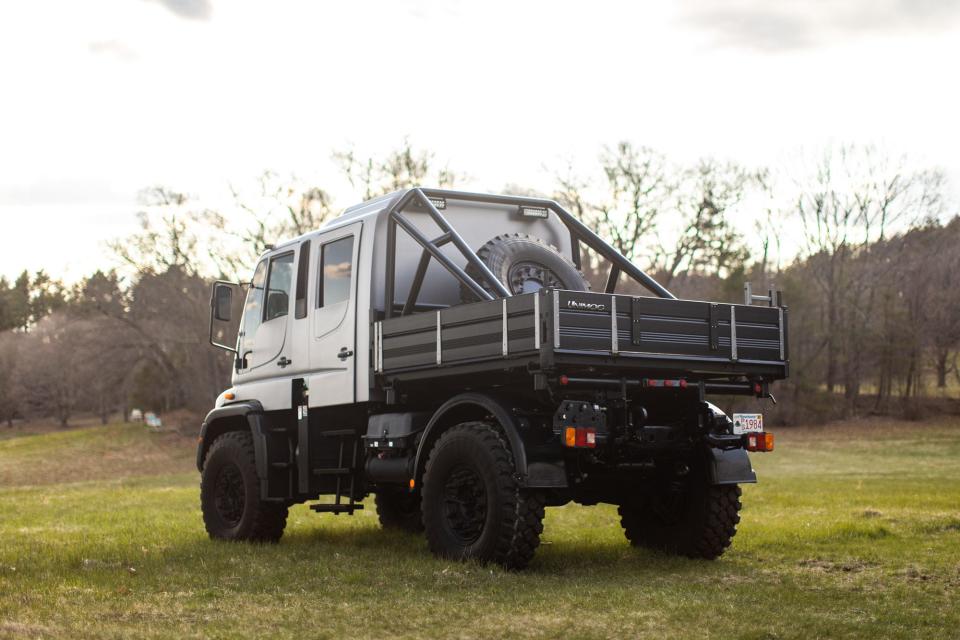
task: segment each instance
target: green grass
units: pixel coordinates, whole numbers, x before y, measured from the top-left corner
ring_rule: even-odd
[[[628,547],[611,506],[548,508],[542,547],[527,572],[509,573],[498,568],[434,560],[421,537],[379,530],[371,504],[353,517],[314,514],[301,505],[292,510],[286,535],[278,546],[212,543],[202,529],[190,441],[122,425],[0,439],[0,637],[554,637],[759,638],[958,637],[960,614],[960,424],[887,424],[779,432],[776,453],[754,456],[761,484],[745,488],[742,524],[731,550],[717,563],[671,558]]]

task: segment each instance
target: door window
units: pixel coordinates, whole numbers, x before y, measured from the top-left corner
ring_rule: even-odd
[[[353,247],[353,236],[349,236],[324,244],[321,248],[320,268],[322,273],[319,282],[318,307],[326,307],[349,300],[352,275]]]
[[[300,319],[305,318],[307,314],[307,301],[308,281],[311,241],[307,240],[301,243],[299,251],[299,259],[297,273],[295,311],[295,318]]]
[[[256,331],[260,325],[263,312],[264,285],[266,278],[267,261],[262,261],[257,266],[250,287],[247,292],[243,313],[242,326],[240,330],[240,350],[242,354],[253,350]]]
[[[276,257],[271,260],[267,288],[266,302],[264,312],[264,323],[274,319],[285,316],[289,313],[290,299],[293,277],[293,266],[294,254],[290,252]]]

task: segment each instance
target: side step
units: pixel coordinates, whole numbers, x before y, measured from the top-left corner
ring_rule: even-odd
[[[316,512],[330,512],[336,514],[343,513],[345,512],[352,515],[355,510],[360,510],[364,508],[364,505],[360,503],[344,504],[338,504],[323,503],[319,504],[310,505],[310,509]]]
[[[335,478],[335,499],[333,503],[325,503],[310,505],[311,509],[317,512],[344,513],[351,515],[357,510],[364,507],[357,501],[356,485],[360,453],[358,432],[354,429],[334,429],[320,432],[318,435],[323,438],[335,439],[338,450],[337,466],[313,469],[312,474],[316,476]],[[348,479],[349,488],[345,495],[344,488],[344,479]],[[347,502],[341,502],[345,497]]]
[[[348,475],[352,473],[352,468],[317,468],[313,470],[313,474],[321,476],[339,476]]]

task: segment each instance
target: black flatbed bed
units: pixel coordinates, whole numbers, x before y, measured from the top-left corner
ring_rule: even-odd
[[[644,377],[668,377],[689,382],[766,383],[785,378],[788,374],[787,311],[784,307],[755,306],[551,289],[385,319],[374,323],[372,348],[374,377],[382,387],[401,381],[431,381],[481,374],[524,375],[540,372],[551,375],[588,376],[593,381],[640,380]],[[476,381],[476,385],[496,384],[498,380]]]

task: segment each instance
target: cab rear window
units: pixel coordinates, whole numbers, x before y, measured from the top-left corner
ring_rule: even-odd
[[[350,296],[350,285],[352,277],[353,236],[348,236],[325,244],[321,247],[318,307],[324,307],[347,301]]]

